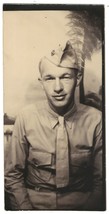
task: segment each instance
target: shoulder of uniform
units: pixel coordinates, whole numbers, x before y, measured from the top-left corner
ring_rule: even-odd
[[[23,107],[21,111],[23,113],[30,111],[36,110],[35,109],[35,105],[34,104],[30,104],[28,105]],[[36,109],[37,111],[37,106]]]
[[[83,114],[87,115],[93,118],[95,117],[97,120],[97,117],[99,121],[102,117],[102,112],[99,110],[93,107],[82,104],[78,104],[77,107],[77,112]]]
[[[37,113],[38,112],[38,108],[37,105],[33,104],[29,104],[25,106],[18,112],[17,116],[19,116],[23,117],[27,115],[29,116],[30,115],[33,113]]]

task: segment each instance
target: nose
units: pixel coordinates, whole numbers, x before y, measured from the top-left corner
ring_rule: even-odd
[[[58,78],[56,78],[55,81],[54,90],[56,93],[60,93],[63,89],[63,86],[60,79]]]

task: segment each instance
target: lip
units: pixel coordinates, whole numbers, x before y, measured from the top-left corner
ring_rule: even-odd
[[[64,99],[66,95],[66,94],[62,95],[57,95],[53,96],[56,100],[60,101]]]

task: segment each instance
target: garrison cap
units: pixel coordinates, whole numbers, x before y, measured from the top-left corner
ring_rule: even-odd
[[[41,61],[43,61],[43,59],[48,59],[49,61],[57,66],[66,68],[70,68],[79,69],[78,61],[77,56],[75,50],[72,46],[71,42],[69,41],[68,40],[64,48],[60,45],[59,46],[56,50],[52,50],[50,54],[42,58]]]

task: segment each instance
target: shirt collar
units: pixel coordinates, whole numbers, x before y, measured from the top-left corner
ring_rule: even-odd
[[[51,126],[52,129],[54,129],[59,122],[58,123],[58,119],[59,115],[50,108],[48,103],[46,103],[46,108],[48,112],[48,116]],[[73,118],[72,118],[77,109],[76,104],[74,104],[74,106],[64,115],[65,121],[65,122],[71,130],[72,127],[73,121]]]

